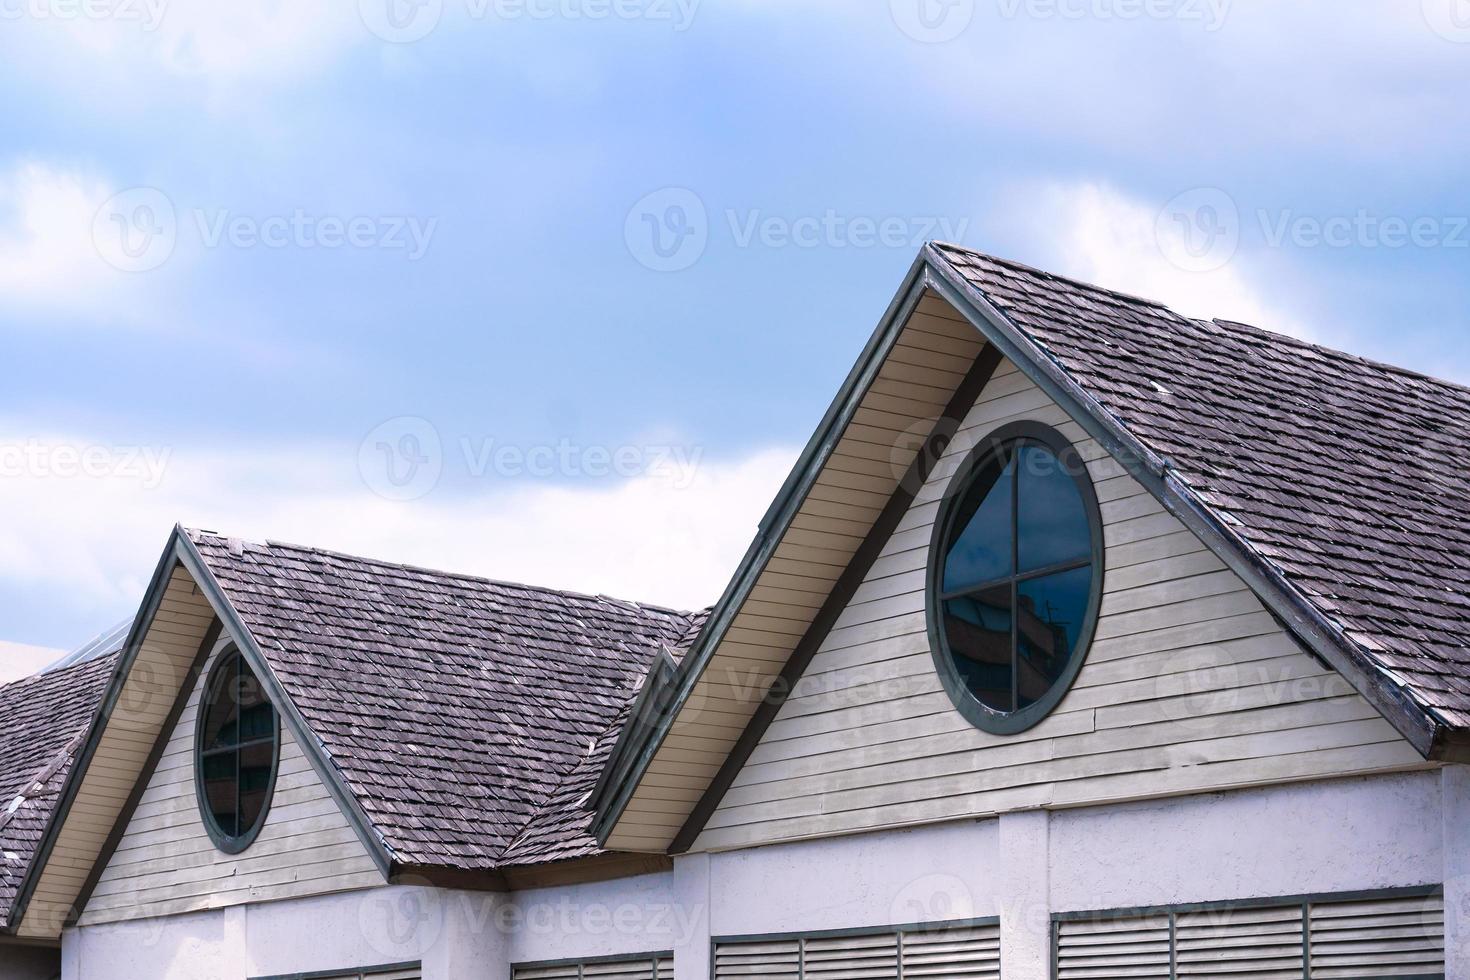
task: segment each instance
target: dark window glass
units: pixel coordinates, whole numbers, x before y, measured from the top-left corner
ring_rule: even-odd
[[[971,693],[989,707],[999,711],[1011,711],[1013,674],[1011,651],[1012,618],[1010,587],[1003,586],[944,601],[945,628],[949,639],[950,653],[960,678]]]
[[[1013,464],[1008,464],[997,474],[990,477],[987,489],[976,493],[962,504],[954,525],[955,531],[945,561],[942,589],[946,594],[989,582],[1010,574],[1012,566],[1012,493],[1014,486]]]
[[[221,655],[205,689],[206,699],[201,712],[198,767],[202,810],[217,842],[225,849],[235,851],[249,844],[262,821],[268,805],[277,758],[278,718],[255,674],[237,651],[231,648]]]
[[[1043,569],[1066,562],[1088,559],[1091,552],[1091,536],[1087,512],[1076,480],[1072,475],[1081,465],[1074,452],[1059,457],[1044,446],[1028,445],[1021,449],[1018,460],[1019,466],[1017,529],[1019,569],[1022,573]]]
[[[990,457],[953,505],[947,523],[937,601],[942,648],[954,670],[955,678],[975,700],[995,713],[1010,714],[1040,702],[1066,678],[1075,674],[1074,662],[1095,595],[1094,505],[1084,495],[1085,470],[1074,448],[1059,445],[1055,450],[1048,439],[1018,438]]]
[[[1017,624],[1018,651],[1017,666],[1019,706],[1024,707],[1040,699],[1062,675],[1076,646],[1091,598],[1092,570],[1090,565],[1064,572],[1019,582],[1017,586]]]

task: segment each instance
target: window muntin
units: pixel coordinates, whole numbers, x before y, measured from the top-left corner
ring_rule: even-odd
[[[218,848],[236,854],[251,845],[264,822],[273,790],[279,755],[279,718],[254,671],[235,646],[230,646],[220,653],[203,689],[198,724],[196,785],[203,823]]]
[[[937,523],[930,564],[929,615],[934,656],[951,698],[970,721],[987,730],[1009,734],[1035,725],[1059,701],[1075,677],[1095,622],[1102,581],[1101,523],[1095,496],[1081,456],[1058,432],[1035,422],[1009,425],[992,434],[955,477]]]

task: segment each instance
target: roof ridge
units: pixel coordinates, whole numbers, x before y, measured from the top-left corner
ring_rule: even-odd
[[[348,553],[336,550],[269,539],[261,541],[236,537],[205,529],[184,528],[189,537],[208,536],[223,541],[240,541],[260,547],[285,549],[315,555],[361,562],[383,568],[391,568],[512,589],[519,589],[570,598],[629,606],[645,612],[664,614],[686,620],[698,615],[698,611],[684,610],[658,604],[621,598],[599,593],[593,593],[501,579]]]
[[[1183,323],[1208,329],[1210,324],[1242,328],[1296,346],[1400,376],[1431,383],[1470,397],[1470,385],[1350,352],[1240,320],[1218,317],[1204,319],[1183,315],[1166,303],[1028,265],[1024,263],[954,243],[932,240],[931,245],[940,250],[956,252],[980,258],[1046,280],[1057,281],[1169,312]]]
[[[1470,384],[1465,384],[1409,368],[1346,351],[1239,320],[1216,317],[1209,320],[1186,318],[1202,326],[1213,324],[1233,328],[1241,328],[1342,360],[1362,365],[1389,373],[1431,383],[1470,397]]]
[[[954,243],[933,240],[928,244],[937,249],[958,252],[977,257],[1044,279],[1056,281],[1139,304],[1167,311],[1183,319],[1189,319],[1171,308],[1164,302],[1073,277],[1045,270],[1021,262]]]
[[[117,651],[113,651],[95,658],[63,667],[51,669],[44,669],[35,673],[0,684],[0,693],[8,692],[22,685],[52,681],[70,673],[88,668],[96,668],[99,664],[110,663],[115,656]]]

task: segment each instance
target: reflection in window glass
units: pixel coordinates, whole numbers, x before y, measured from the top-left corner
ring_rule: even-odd
[[[1012,636],[1011,591],[1008,585],[944,602],[945,626],[951,656],[959,676],[970,692],[983,703],[997,711],[1012,711],[1013,675],[1011,649]]]
[[[1012,574],[1012,498],[1014,483],[1014,466],[1009,464],[988,480],[982,475],[966,500],[962,503],[953,527],[959,532],[953,536],[945,561],[942,589],[946,594],[991,582]]]
[[[979,704],[1002,717],[1051,698],[1046,703],[1056,703],[1058,685],[1075,675],[1075,659],[1095,597],[1098,569],[1094,557],[1096,509],[1079,455],[1052,432],[1016,438],[982,464],[945,517],[941,573],[933,585],[941,648],[936,654],[953,666],[954,677]],[[984,728],[990,715],[973,716]]]
[[[1017,628],[1018,650],[1017,664],[1019,707],[1024,707],[1040,699],[1062,675],[1075,648],[1091,597],[1092,569],[1090,565],[1068,571],[1020,582],[1017,587]]]
[[[1020,451],[1017,527],[1019,567],[1020,572],[1035,571],[1069,561],[1089,558],[1091,550],[1091,536],[1087,512],[1077,483],[1064,464],[1066,460],[1058,457],[1045,447],[1030,444]],[[1074,458],[1072,466],[1079,465]]]
[[[278,720],[274,708],[250,667],[233,647],[222,654],[207,683],[200,721],[198,772],[201,805],[221,847],[230,850],[247,845],[259,826],[268,806],[277,758]]]

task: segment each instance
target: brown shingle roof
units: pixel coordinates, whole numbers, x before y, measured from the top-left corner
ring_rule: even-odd
[[[952,246],[940,245],[937,252],[1149,448],[1172,463],[1176,473],[1264,561],[1270,564],[1419,705],[1451,728],[1470,728],[1470,464],[1470,389],[1235,322],[1190,320],[1159,305]]]
[[[652,655],[662,646],[676,647],[689,631],[695,615],[663,608],[421,569],[284,544],[233,543],[208,532],[188,532],[209,568],[397,861],[403,864],[485,870],[506,865],[506,849],[605,735],[635,693]],[[579,854],[596,852],[596,845],[576,826],[560,826],[547,844]],[[516,860],[540,859],[539,854],[522,846]]]
[[[18,887],[49,821],[74,754],[93,719],[116,661],[116,652],[76,666],[26,678],[0,687],[0,927],[7,926]]]

